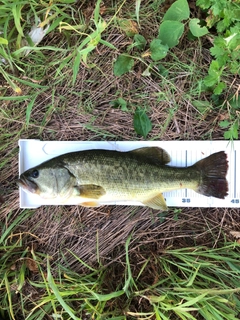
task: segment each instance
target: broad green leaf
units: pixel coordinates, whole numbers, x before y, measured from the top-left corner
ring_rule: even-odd
[[[225,42],[227,46],[230,50],[234,50],[238,48],[239,48],[240,44],[240,35],[239,33],[235,33],[230,36],[226,38],[224,38]],[[239,18],[240,16],[240,10],[239,12]]]
[[[135,34],[134,37],[134,41],[135,41],[134,45],[137,49],[141,50],[145,50],[144,49],[147,43],[146,39],[141,35],[139,34]]]
[[[226,43],[222,37],[218,37],[216,38],[215,38],[214,42],[214,46],[210,48],[210,50],[211,54],[217,58],[220,57],[226,53],[228,54],[228,52],[226,50]]]
[[[119,106],[121,110],[124,111],[128,111],[127,107],[127,103],[125,99],[124,101],[124,99],[120,97],[121,98],[119,98],[116,100],[111,101],[110,104],[111,105],[115,108],[119,108]]]
[[[222,1],[213,1],[213,5],[211,6],[211,10],[213,14],[214,17],[215,15],[215,17],[219,15],[221,13],[222,9]]]
[[[224,132],[224,138],[227,140],[232,139],[232,135],[230,130],[226,130],[228,131]]]
[[[215,93],[213,94],[220,95],[225,88],[226,88],[226,84],[222,82],[219,82],[217,86],[216,87],[213,92]]]
[[[219,126],[222,128],[226,128],[229,127],[230,124],[228,120],[224,120],[219,122]]]
[[[213,60],[210,65],[209,72],[210,73],[214,72],[219,73],[219,65],[218,61],[214,60]]]
[[[222,72],[223,71],[219,69],[219,65],[218,61],[214,60],[213,60],[210,65],[208,72],[209,75],[204,78],[204,84],[209,87],[210,87],[218,83]]]
[[[120,76],[130,71],[134,64],[134,59],[130,57],[123,54],[121,56],[120,54],[114,64],[114,69],[113,69],[115,77],[116,76]]]
[[[231,14],[230,12],[230,15],[228,15],[229,13],[226,12],[229,10],[226,10],[224,14],[224,15],[223,19],[218,22],[217,23],[217,32],[219,33],[223,33],[230,25],[232,21]]]
[[[234,139],[238,139],[238,134],[239,126],[237,122],[233,123],[229,129],[229,130],[224,133],[224,138],[226,139],[230,139],[230,140]]]
[[[165,14],[163,18],[163,21],[171,20],[174,21],[180,21],[188,19],[190,15],[190,12],[188,2],[187,0],[177,0],[172,4]]]
[[[0,44],[8,45],[8,40],[4,38],[0,37]]]
[[[196,39],[196,37],[192,34],[190,30],[189,30],[187,34],[187,39],[191,41],[195,41]]]
[[[235,48],[236,41],[238,38],[238,34],[236,33],[232,33],[234,34],[231,34],[227,37],[226,38],[222,38],[227,46],[229,46],[232,42],[233,44],[233,48]],[[217,41],[213,42],[216,43],[216,42]],[[220,36],[219,38],[221,38]]]
[[[169,48],[173,48],[175,46],[179,43],[179,40],[182,35],[184,30],[184,24],[178,21],[171,21],[167,20],[162,23],[161,24],[159,30],[159,38],[162,42],[163,45],[168,45]]]
[[[196,6],[199,6],[204,9],[208,9],[211,5],[211,0],[197,0],[196,4],[198,5]]]
[[[151,43],[150,44],[151,58],[155,61],[162,59],[167,56],[168,50],[168,46],[161,43],[162,41],[158,39],[153,39]]]
[[[152,124],[144,109],[138,108],[136,109],[134,116],[134,128],[137,134],[138,134],[144,137],[145,138],[152,129]]]
[[[238,62],[239,61],[231,61],[231,65],[228,67],[231,69],[229,69],[232,74],[236,74],[239,73],[240,66]],[[237,55],[237,52],[236,53]]]
[[[204,83],[207,87],[211,87],[217,83],[218,81],[218,77],[217,77],[213,75],[209,75],[205,77],[203,83],[204,81]]]
[[[159,66],[158,64],[158,69],[160,74],[164,77],[167,77],[169,73],[167,69],[161,64]]]
[[[199,26],[200,20],[196,18],[192,19],[191,19],[189,23],[189,27],[192,34],[196,37],[200,37],[206,35],[208,33],[208,29],[204,26],[205,27],[201,27],[200,24]]]
[[[229,63],[230,62],[231,64],[229,57],[229,55],[227,51],[225,51],[224,50],[223,55],[222,55],[217,58],[218,64],[219,62],[219,66],[221,69],[221,67],[225,68]],[[231,57],[231,61],[233,58],[234,57]],[[238,53],[239,55],[239,52]]]

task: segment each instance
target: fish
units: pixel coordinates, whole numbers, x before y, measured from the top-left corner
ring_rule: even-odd
[[[182,189],[191,189],[200,194],[208,197],[212,196],[217,198],[224,199],[228,194],[228,184],[226,177],[228,166],[227,154],[223,151],[217,152],[195,163],[194,165],[186,167],[177,167],[169,166],[170,158],[169,154],[163,149],[158,147],[143,147],[131,151],[125,152],[98,149],[73,152],[64,154],[51,159],[22,173],[17,183],[24,191],[36,194],[45,199],[55,199],[61,204],[74,199],[77,204],[88,207],[96,207],[105,204],[122,201],[135,201],[142,205],[165,212],[168,208],[166,202],[162,193],[173,190]]]

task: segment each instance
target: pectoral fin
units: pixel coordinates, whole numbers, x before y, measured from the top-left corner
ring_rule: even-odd
[[[75,186],[75,194],[78,196],[85,198],[94,199],[98,199],[106,193],[106,192],[103,187],[96,185],[91,184],[87,185],[83,185]]]
[[[170,162],[171,159],[170,158],[169,154],[163,149],[159,147],[142,147],[144,148],[139,148],[128,152],[137,156],[144,158],[149,163],[157,165],[164,165]]]
[[[164,211],[168,210],[168,208],[166,204],[165,200],[162,194],[158,194],[158,195],[154,197],[143,202],[143,204],[151,208]]]

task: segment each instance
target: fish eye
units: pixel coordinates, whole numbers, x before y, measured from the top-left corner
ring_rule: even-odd
[[[34,178],[38,178],[39,174],[39,171],[35,169],[35,171],[34,169],[31,173],[31,177]]]

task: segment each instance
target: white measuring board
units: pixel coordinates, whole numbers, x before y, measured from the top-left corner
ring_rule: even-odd
[[[199,160],[219,151],[224,151],[228,154],[229,167],[227,177],[229,188],[228,196],[224,199],[219,199],[198,194],[191,190],[187,189],[183,189],[164,193],[167,205],[170,207],[227,207],[240,208],[240,141],[229,142],[227,141],[108,141],[51,141],[29,140],[19,140],[19,174],[30,168],[40,164],[45,161],[62,154],[70,152],[93,149],[102,149],[122,151],[127,151],[143,147],[147,147],[156,146],[164,149],[171,155],[171,162],[167,165],[174,166],[185,167],[193,164]],[[20,187],[20,208],[36,208],[42,205],[58,205],[54,201],[47,199],[42,199],[36,195],[24,192]],[[108,204],[135,205],[142,205],[137,202],[132,202],[120,201],[118,202],[105,203]],[[78,204],[73,202],[65,202],[64,205],[73,205]]]

